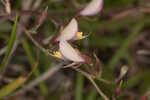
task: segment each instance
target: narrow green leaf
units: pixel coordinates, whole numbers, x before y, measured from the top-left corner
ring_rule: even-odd
[[[124,83],[123,88],[127,89],[132,87],[139,83],[141,80],[142,82],[144,78],[148,75],[149,75],[150,72],[149,71],[147,72],[140,73],[136,75],[133,77],[132,77],[126,81]]]
[[[2,71],[5,66],[5,65],[7,62],[8,57],[13,47],[16,37],[16,31],[17,27],[18,15],[16,15],[15,22],[11,33],[10,40],[9,41],[7,50],[1,65],[0,68],[0,72],[2,72]]]
[[[25,76],[27,77],[23,76],[25,77],[20,77],[18,78],[14,81],[1,89],[0,90],[0,99],[8,95],[14,91],[18,88],[25,83],[25,82],[32,74],[36,69],[38,65],[39,64],[35,63],[34,66],[33,70],[29,73],[27,73],[29,74]]]
[[[82,100],[83,96],[82,98],[83,94],[83,88],[84,82],[84,78],[79,72],[77,75],[76,85],[75,96],[75,100]]]
[[[143,21],[138,24],[137,25],[133,31],[133,33],[132,31],[128,38],[124,40],[124,42],[121,46],[120,48],[112,58],[108,65],[109,67],[109,68],[113,69],[122,56],[124,55],[128,48],[131,42],[133,41],[136,36],[141,30],[143,28],[145,23]]]
[[[0,99],[1,99],[8,95],[15,90],[25,82],[27,78],[25,77],[19,77],[19,78],[15,80],[15,81],[10,84],[6,86],[1,89],[0,90]]]
[[[30,65],[33,71],[34,67],[35,61],[33,54],[32,56],[32,52],[28,43],[26,39],[24,37],[22,40],[22,44],[25,51],[29,60]],[[44,96],[45,94],[45,96],[49,93],[46,91],[48,91],[46,86],[43,81],[41,84],[40,82],[40,89]],[[38,67],[33,73],[35,77],[38,77],[40,74],[40,70],[39,72]]]
[[[86,100],[96,100],[96,97],[98,93],[96,89],[94,88],[93,88],[88,95]]]
[[[145,74],[145,78],[144,76],[143,79],[142,83],[140,87],[140,91],[142,95],[143,94],[144,96],[144,94],[150,87],[150,77],[149,79],[150,74],[149,72],[146,76]]]

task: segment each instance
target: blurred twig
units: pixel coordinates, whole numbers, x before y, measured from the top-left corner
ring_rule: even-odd
[[[22,88],[14,93],[13,95],[17,95],[21,93],[23,93],[28,90],[36,86],[43,81],[48,79],[48,78],[52,77],[52,75],[58,71],[62,66],[60,65],[56,65],[52,67],[47,70],[44,74],[40,75],[37,79],[33,80],[33,81]]]
[[[37,9],[40,5],[42,1],[43,0],[36,0],[32,8],[35,9]]]
[[[121,12],[114,15],[113,14],[112,20],[118,20],[125,17],[129,15],[135,15],[135,11],[137,13],[150,13],[150,8],[144,7],[139,7],[135,8],[136,7],[132,8],[131,8],[127,10]]]
[[[9,14],[11,13],[11,8],[10,1],[8,0],[1,0],[5,7],[6,12]]]
[[[79,72],[91,81],[91,82],[97,90],[100,95],[105,99],[103,100],[109,100],[109,99],[101,90],[97,85],[93,79],[92,76],[85,72],[77,68],[73,67],[70,67],[73,69],[78,72]]]
[[[34,67],[32,71],[28,74],[26,76],[22,76],[16,79],[16,80],[9,84],[0,89],[0,99],[1,99],[8,95],[14,91],[26,82],[29,77],[30,77],[37,67],[38,65],[37,61],[34,65]]]
[[[7,46],[6,46],[1,49],[0,50],[0,56],[4,54],[7,50]]]

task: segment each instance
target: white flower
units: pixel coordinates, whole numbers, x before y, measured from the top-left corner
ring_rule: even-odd
[[[69,24],[62,30],[56,39],[56,41],[65,41],[63,40],[67,41],[65,40],[70,40],[74,38],[76,35],[78,31],[78,24],[76,19],[74,17]]]
[[[80,53],[81,52],[71,46],[67,41],[60,41],[59,44],[59,51],[55,51],[53,54],[53,56],[54,56],[60,59],[67,60],[75,62],[78,62],[90,64],[91,62],[90,58]]]
[[[59,45],[59,49],[61,53],[66,59],[76,62],[84,62],[84,57],[83,59],[81,55],[80,57],[80,55],[70,44],[66,41],[60,41]]]
[[[92,0],[84,9],[79,12],[79,15],[82,16],[90,16],[95,15],[100,12],[103,6],[103,0]]]
[[[84,38],[88,37],[88,35],[83,36],[83,32],[78,32],[78,24],[76,19],[74,17],[70,22],[59,34],[55,36],[51,39],[51,43],[62,41],[75,40],[83,39]]]

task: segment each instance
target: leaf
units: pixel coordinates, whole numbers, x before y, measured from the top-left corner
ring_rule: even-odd
[[[24,81],[28,81],[27,80],[32,74],[36,69],[38,65],[38,63],[36,63],[35,62],[34,67],[31,72],[26,75],[26,77],[24,76],[25,77],[20,77],[11,83],[1,89],[0,90],[0,99],[1,99],[6,96],[13,92],[14,91],[18,88],[26,82]]]
[[[98,93],[96,89],[94,88],[93,88],[88,95],[86,100],[96,100],[96,97]]]
[[[32,69],[32,71],[35,77],[36,77],[40,76],[40,72],[38,68],[35,69],[35,64],[36,62],[31,50],[30,45],[29,45],[27,40],[24,38],[22,40],[22,44],[25,51],[27,55],[30,65]],[[47,88],[45,84],[43,83],[45,82],[43,82],[39,84],[40,88],[41,91],[43,95],[47,95]]]
[[[15,81],[10,84],[6,86],[1,89],[0,90],[0,99],[1,99],[9,94],[15,90],[23,84],[27,79],[26,77],[19,77],[19,78],[15,80]]]
[[[128,89],[134,86],[140,82],[141,80],[142,82],[145,76],[146,78],[147,74],[148,76],[150,72],[148,71],[146,72],[140,73],[136,75],[135,76],[130,78],[126,81],[124,83],[123,87],[124,89]]]
[[[108,66],[112,69],[114,68],[116,64],[125,53],[127,50],[130,44],[134,39],[136,36],[141,30],[144,26],[145,25],[145,21],[143,22],[144,21],[140,22],[140,23],[136,25],[135,30],[134,28],[133,33],[132,31],[128,38],[124,40],[124,42],[121,46],[119,50],[117,52],[112,58],[113,59],[109,62]]]
[[[80,74],[82,73],[78,73],[77,75],[76,86],[75,96],[75,100],[82,100],[83,96],[83,92],[84,82],[84,77]]]
[[[15,22],[12,30],[10,38],[7,49],[6,53],[3,59],[2,63],[0,67],[0,72],[2,72],[3,68],[4,68],[6,63],[7,63],[7,60],[12,49],[16,38],[16,32],[18,19],[18,14],[16,14]]]

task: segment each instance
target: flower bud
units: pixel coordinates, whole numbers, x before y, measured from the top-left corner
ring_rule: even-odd
[[[102,64],[100,60],[95,53],[93,54],[96,60],[96,72],[100,72],[102,68]]]
[[[115,89],[114,94],[115,97],[117,97],[120,93],[123,82],[123,80],[121,80],[119,86]]]
[[[120,71],[120,75],[121,79],[125,74],[126,76],[126,74],[128,70],[128,68],[125,64],[124,66],[122,66]]]
[[[46,18],[47,14],[47,12],[48,6],[42,13],[38,21],[37,26],[38,27],[43,23]]]

